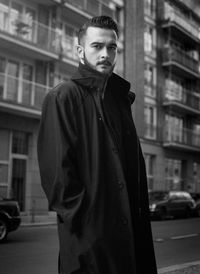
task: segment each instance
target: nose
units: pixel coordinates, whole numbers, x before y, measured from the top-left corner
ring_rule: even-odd
[[[105,48],[102,48],[101,54],[101,58],[105,59],[109,57],[109,55],[107,47],[103,47]]]

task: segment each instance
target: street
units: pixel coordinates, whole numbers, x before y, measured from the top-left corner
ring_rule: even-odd
[[[30,227],[20,227],[17,231],[10,234],[6,243],[0,244],[0,273],[5,274],[47,274],[57,274],[57,267],[58,247],[56,225],[52,226]]]
[[[49,226],[27,227],[20,227],[19,230],[10,234],[6,243],[0,244],[0,265],[1,273],[6,274],[57,274],[57,268],[58,246],[57,233],[57,229],[55,225]],[[199,260],[200,258],[199,254],[200,250],[200,218],[194,218],[190,219],[185,219],[165,221],[153,221],[152,226],[155,249],[158,268]]]
[[[152,222],[152,227],[154,243],[157,263],[158,268],[164,267],[177,264],[182,264],[188,262],[196,261],[200,260],[200,218],[192,218],[190,219],[185,219],[156,222]]]

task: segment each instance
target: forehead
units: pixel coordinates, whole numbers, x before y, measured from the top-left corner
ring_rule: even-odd
[[[85,42],[91,44],[89,43],[99,42],[112,43],[116,43],[117,39],[117,36],[115,31],[111,29],[107,29],[96,27],[88,27],[87,31],[86,32],[85,38]]]

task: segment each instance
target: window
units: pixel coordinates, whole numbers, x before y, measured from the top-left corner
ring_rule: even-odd
[[[25,197],[26,175],[27,170],[28,148],[28,142],[29,134],[24,132],[18,131],[14,131],[12,132],[4,129],[0,129],[0,196],[7,198],[7,197],[16,199],[19,202],[21,211],[25,209]]]
[[[0,29],[3,30],[8,30],[8,25],[9,19],[8,21],[9,17],[8,19],[9,11],[9,2],[6,0],[0,0],[0,12],[1,10],[0,15]]]
[[[24,211],[25,207],[25,200],[26,178],[27,162],[28,154],[28,142],[29,134],[25,132],[17,131],[13,131],[12,136],[12,166],[11,187],[11,193],[12,197],[16,199],[19,202],[20,210]]]
[[[32,86],[33,86],[32,80],[33,76],[33,68],[32,66],[27,64],[23,64],[22,68],[23,78],[22,96],[22,98],[21,100],[23,104],[31,105]]]
[[[145,0],[144,3],[144,7],[145,15],[149,16],[154,18],[155,16],[155,5],[154,0]]]
[[[11,1],[11,7],[10,14],[11,18],[10,23],[10,33],[15,35],[19,35],[20,36],[22,30],[20,22],[22,19],[22,15],[23,7],[22,5],[18,3],[13,1],[12,3]]]
[[[181,190],[182,186],[182,180],[181,176],[182,172],[182,161],[177,159],[173,159],[167,158],[165,160],[165,172],[166,184],[166,188],[169,190]]]
[[[192,143],[195,147],[196,146],[200,147],[200,124],[194,124],[193,127],[193,132],[192,136],[193,138]]]
[[[157,115],[156,106],[150,104],[146,104],[144,109],[145,119],[145,127],[146,125],[145,136],[146,138],[155,139],[156,137],[156,133],[157,119]]]
[[[30,7],[26,7],[25,9],[24,20],[24,26],[22,34],[24,39],[31,40],[29,41],[34,41],[35,37],[36,26],[35,22],[36,18],[36,14],[35,10],[31,9]]]
[[[182,80],[178,78],[172,77],[174,78],[167,78],[165,81],[165,98],[169,100],[184,101],[184,102],[186,101],[186,97],[185,86],[183,80]]]
[[[9,167],[9,161],[10,143],[10,132],[6,130],[2,129],[0,129],[0,196],[5,197],[7,197],[8,185]]]
[[[156,97],[156,89],[155,85],[156,79],[155,80],[156,74],[156,70],[155,66],[152,65],[148,63],[146,63],[145,66],[144,74],[145,82],[145,95],[148,96],[152,97]]]
[[[73,59],[77,59],[78,58],[76,53],[75,46],[77,43],[77,41],[76,28],[72,26],[65,24],[63,24],[61,32],[61,38],[60,36],[62,48],[62,54],[69,58]]]
[[[16,103],[23,104],[29,106],[36,106],[37,108],[41,108],[41,103],[47,91],[46,78],[49,72],[47,72],[47,67],[44,63],[40,62],[36,62],[36,69],[32,64],[24,63],[20,61],[16,60],[8,59],[0,57],[0,99],[8,100]],[[37,83],[33,82],[34,78]],[[34,77],[34,72],[36,75]]]
[[[15,62],[16,61],[9,60],[7,64],[7,71],[8,75],[7,82],[7,90],[6,99],[14,101],[17,101],[18,99],[18,94],[19,76],[19,63]]]
[[[4,97],[4,93],[5,77],[5,67],[6,61],[5,63],[5,58],[0,57],[0,98],[3,98]]]
[[[122,7],[116,6],[115,13],[115,18],[118,24],[123,27],[124,25],[124,11]]]
[[[118,51],[118,56],[116,66],[115,68],[118,74],[122,76],[123,76],[124,66],[124,56],[123,51]]]
[[[182,118],[166,114],[165,118],[166,124],[166,133],[165,135],[166,141],[173,142],[178,142],[182,143],[184,140],[183,120]]]
[[[12,153],[17,154],[22,154],[27,155],[28,153],[28,134],[24,132],[19,131],[15,131],[13,132],[12,143]]]
[[[149,189],[153,189],[154,179],[154,166],[155,156],[150,154],[146,154],[144,155],[145,159],[146,169],[147,173],[148,187]]]
[[[155,34],[156,36],[155,28],[152,26],[148,24],[145,25],[144,34],[144,50],[147,55],[151,55],[151,57],[155,57],[155,51],[156,39]]]

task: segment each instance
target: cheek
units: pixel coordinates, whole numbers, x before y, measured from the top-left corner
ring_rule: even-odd
[[[111,55],[112,60],[115,62],[116,62],[117,58],[117,53],[115,52],[114,51]]]

